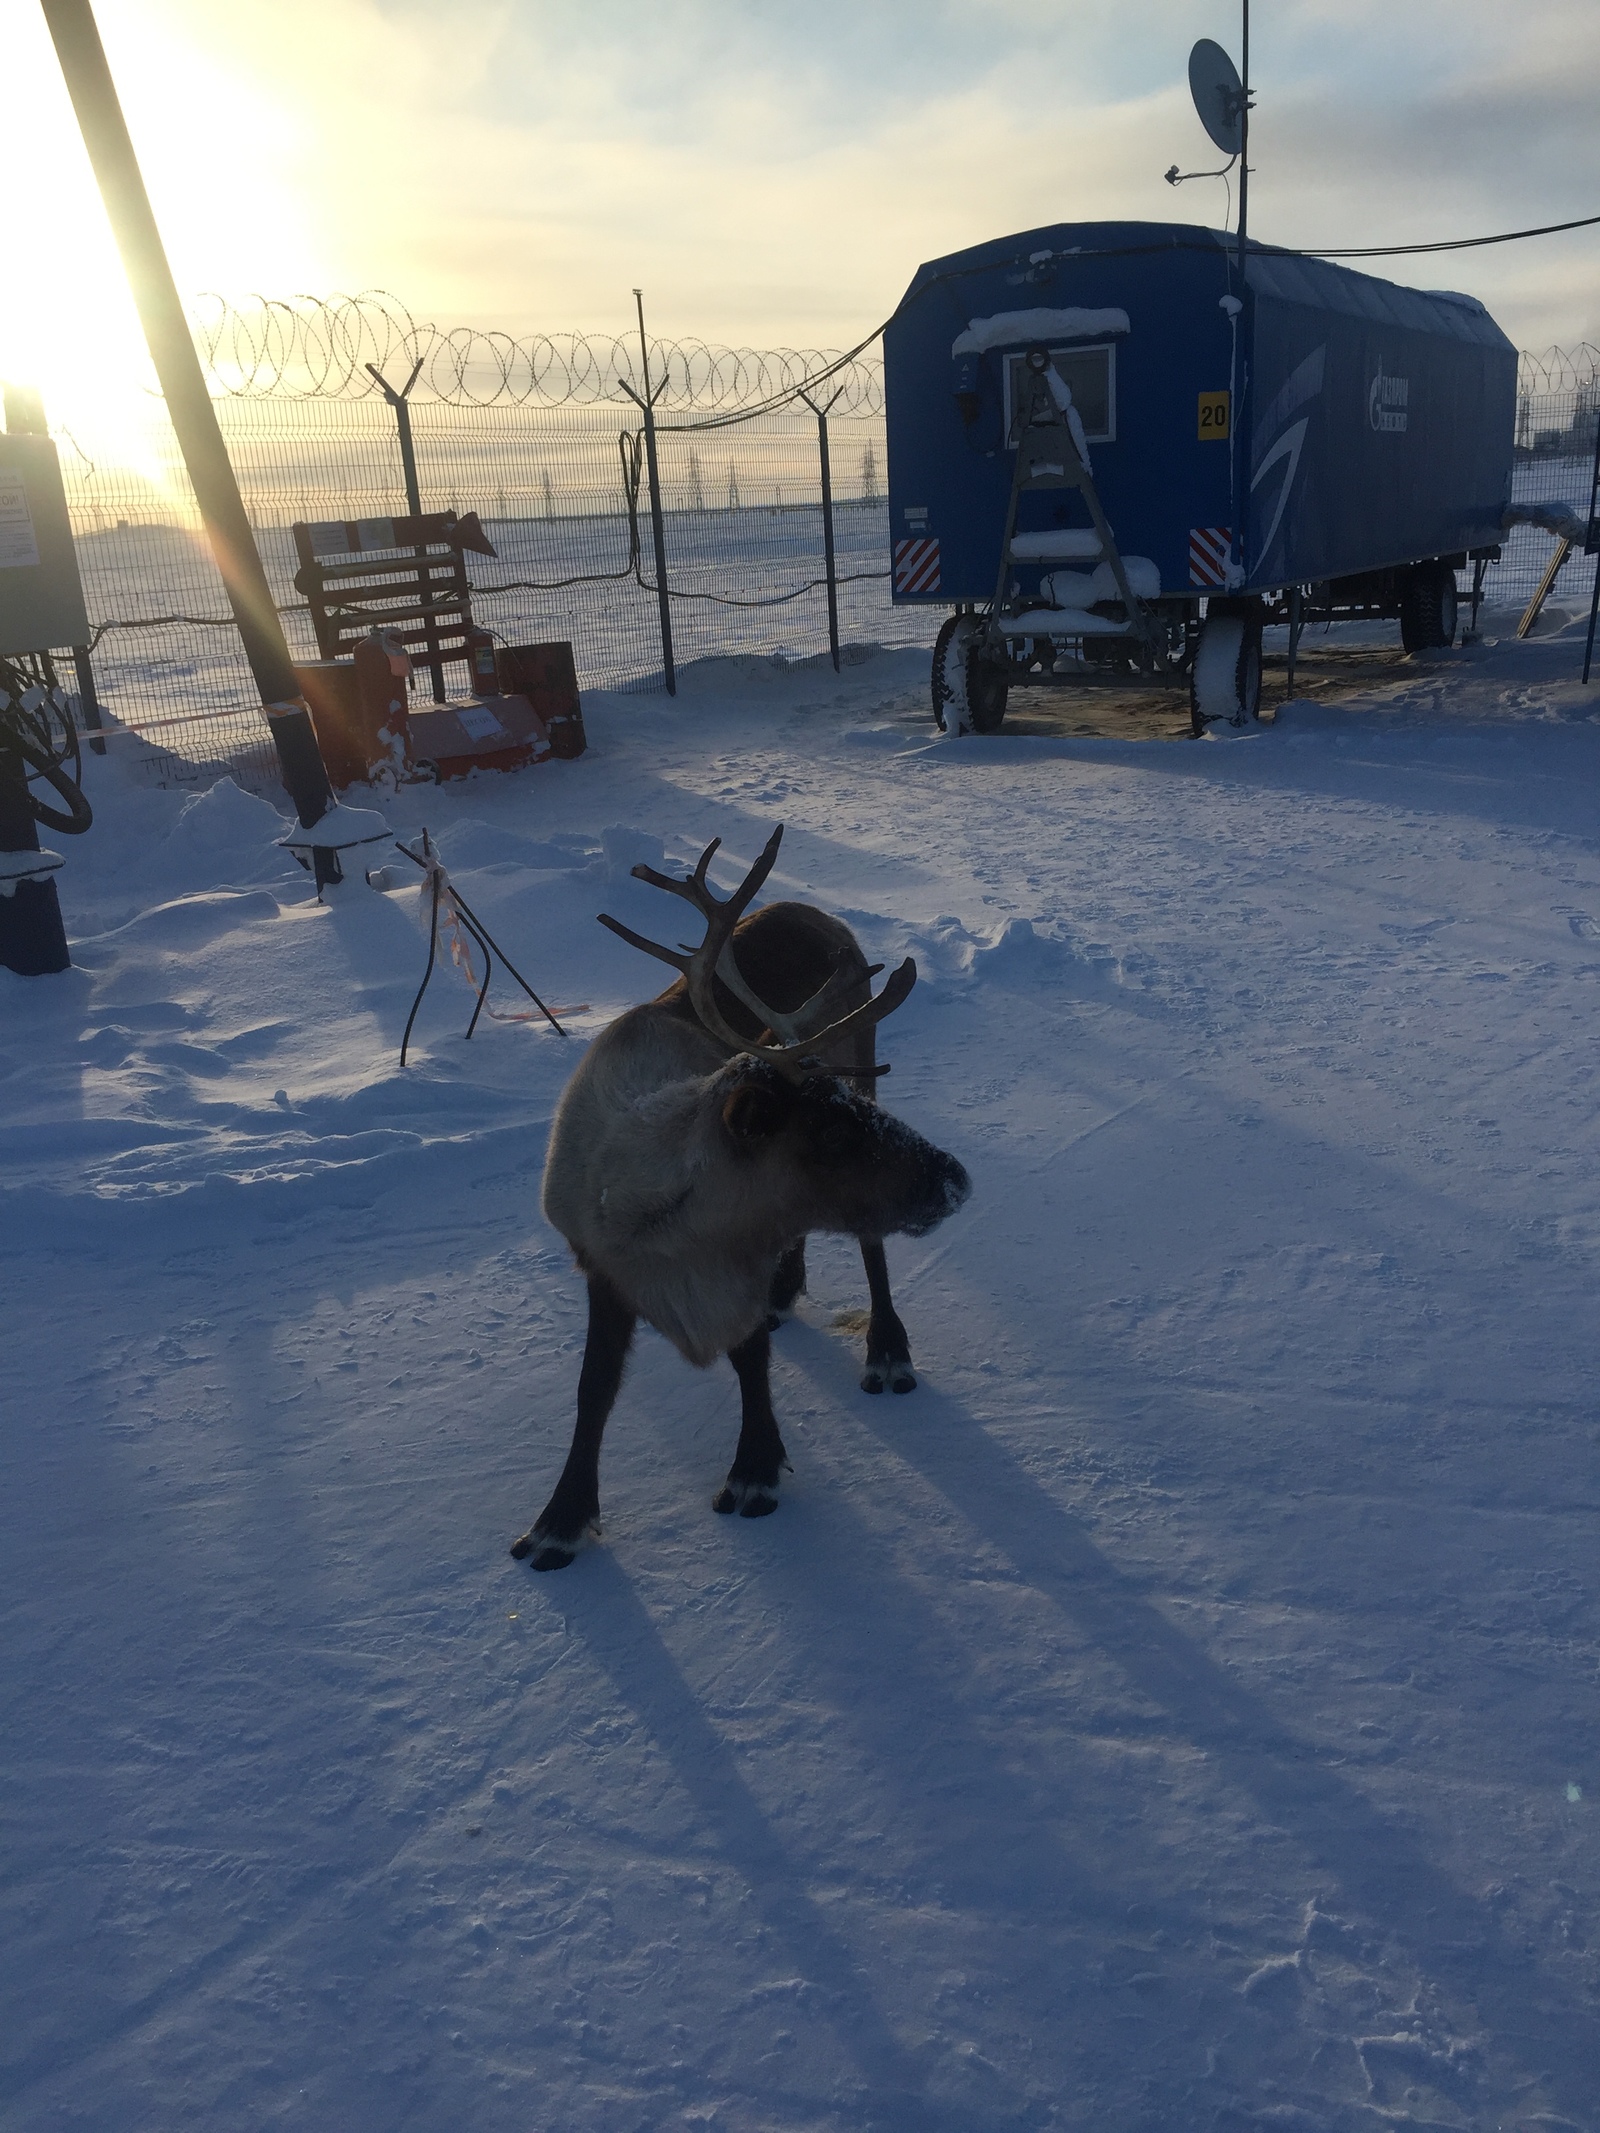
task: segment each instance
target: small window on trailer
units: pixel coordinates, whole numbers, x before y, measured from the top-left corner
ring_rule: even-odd
[[[1116,439],[1116,350],[1113,342],[1089,346],[1077,345],[1049,348],[1050,360],[1069,389],[1089,443],[1111,442]],[[1027,352],[1018,350],[1003,357],[1006,428],[1008,447],[1015,448],[1019,438]]]

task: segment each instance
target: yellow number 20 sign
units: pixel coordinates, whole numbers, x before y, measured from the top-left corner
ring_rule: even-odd
[[[1198,435],[1200,440],[1226,440],[1230,433],[1230,395],[1227,390],[1211,392],[1201,392],[1198,397]]]

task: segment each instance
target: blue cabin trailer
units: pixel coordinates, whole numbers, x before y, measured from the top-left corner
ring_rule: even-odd
[[[1289,622],[1291,655],[1306,620],[1398,615],[1408,650],[1454,640],[1457,570],[1497,554],[1513,465],[1517,353],[1481,304],[1467,295],[1413,290],[1307,256],[1251,245],[1243,281],[1232,237],[1182,224],[1061,224],[993,241],[921,266],[884,336],[893,600],[952,608],[934,655],[934,715],[985,731],[998,727],[1011,685],[1088,676],[1188,681],[1195,732],[1220,718],[1242,724],[1259,710],[1261,626]]]

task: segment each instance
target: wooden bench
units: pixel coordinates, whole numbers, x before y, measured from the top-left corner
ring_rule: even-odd
[[[300,566],[293,583],[308,601],[321,658],[330,662],[350,655],[356,642],[378,629],[399,645],[431,676],[434,702],[446,702],[445,663],[464,660],[474,688],[493,694],[497,686],[492,637],[473,623],[465,552],[497,555],[474,512],[459,517],[454,511],[409,517],[295,523],[291,529]]]
[[[291,528],[300,565],[293,582],[309,604],[321,659],[295,665],[330,775],[337,788],[369,780],[374,768],[447,779],[477,768],[512,768],[548,755],[581,755],[585,745],[571,644],[497,647],[493,635],[473,621],[464,553],[496,554],[476,515],[448,512],[411,517],[296,523]],[[431,676],[434,708],[411,708],[405,675],[411,666],[423,666]],[[445,665],[464,663],[467,686],[452,697],[445,687]]]

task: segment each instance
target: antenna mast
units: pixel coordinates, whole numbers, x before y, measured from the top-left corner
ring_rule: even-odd
[[[1250,15],[1249,0],[1242,0],[1242,37],[1241,78],[1242,92],[1239,115],[1240,137],[1240,158],[1239,167],[1240,187],[1237,238],[1242,286],[1248,223],[1248,121],[1250,106],[1250,58],[1249,37]]]

